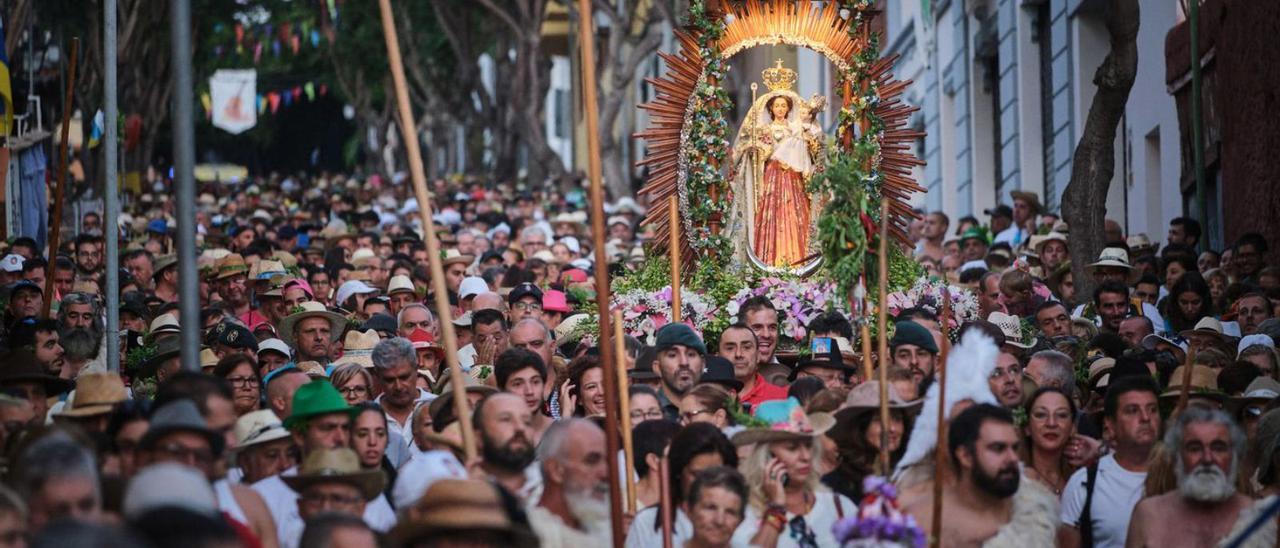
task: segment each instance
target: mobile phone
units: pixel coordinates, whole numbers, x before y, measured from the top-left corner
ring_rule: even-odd
[[[790,479],[789,474],[784,472],[781,476],[781,481],[784,486],[788,485],[790,483]]]

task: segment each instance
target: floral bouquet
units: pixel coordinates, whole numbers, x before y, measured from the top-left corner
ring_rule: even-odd
[[[916,523],[913,517],[902,513],[897,500],[895,487],[883,478],[878,476],[869,476],[864,479],[864,495],[859,504],[859,514],[838,521],[833,527],[834,536],[843,548],[872,548],[907,547],[920,548],[926,545],[925,533]]]
[[[844,309],[843,303],[838,297],[837,289],[835,283],[787,279],[775,277],[761,278],[753,287],[744,288],[730,298],[726,306],[726,312],[731,317],[736,317],[742,304],[753,297],[766,296],[779,312],[779,348],[799,349],[807,336],[807,326],[812,319],[833,307]]]
[[[895,317],[906,309],[918,307],[929,311],[942,320],[943,291],[944,287],[948,289],[951,302],[951,317],[945,319],[953,333],[963,322],[979,319],[979,305],[977,297],[968,289],[947,284],[943,281],[922,277],[910,288],[904,292],[894,292],[887,296],[887,313]]]
[[[622,311],[624,333],[633,336],[646,345],[653,345],[656,341],[655,331],[671,322],[672,289],[668,286],[656,291],[634,289],[613,294],[612,309]],[[681,322],[691,327],[701,336],[703,326],[711,322],[717,314],[717,306],[701,294],[681,287]]]

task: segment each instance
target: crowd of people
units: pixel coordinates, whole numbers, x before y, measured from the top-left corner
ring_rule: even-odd
[[[608,454],[604,370],[593,334],[592,272],[601,267],[619,275],[645,261],[645,207],[626,196],[607,205],[606,265],[595,264],[583,191],[438,180],[432,183],[434,223],[425,227],[405,183],[374,177],[274,177],[201,189],[196,227],[176,227],[173,203],[163,190],[131,198],[118,227],[104,227],[99,213],[87,213],[52,257],[31,237],[8,240],[0,261],[0,419],[5,485],[0,487],[0,546],[595,546],[610,543],[610,492],[609,459],[633,482],[638,512],[624,516],[627,547],[663,546],[667,498],[673,546],[819,547],[853,542],[847,523],[882,492],[887,468],[908,521],[949,546],[1210,546],[1243,529],[1280,493],[1280,353],[1280,275],[1264,238],[1248,233],[1222,250],[1207,250],[1195,219],[1174,218],[1163,244],[1107,221],[1105,250],[1086,269],[1097,289],[1078,295],[1069,260],[1069,228],[1028,192],[986,212],[987,221],[924,212],[911,229],[915,257],[933,277],[970,289],[979,301],[978,318],[959,324],[947,362],[946,398],[938,397],[945,316],[924,305],[897,314],[888,343],[888,421],[882,419],[880,378],[863,378],[854,318],[830,309],[807,325],[812,351],[796,362],[779,351],[780,324],[790,312],[761,297],[747,300],[711,345],[693,325],[667,324],[649,340],[625,339],[631,457]],[[472,416],[457,417],[424,239],[428,229],[439,238],[457,355]],[[200,326],[180,325],[177,229],[197,231]],[[120,234],[120,338],[109,338],[105,325],[104,235]],[[199,363],[182,363],[179,339],[188,328],[200,331]],[[1246,545],[1275,545],[1277,520],[1269,518]],[[463,425],[474,429],[478,456],[466,458]],[[934,492],[943,492],[941,530],[933,530]],[[122,365],[108,368],[106,346],[119,345]],[[945,405],[946,440],[937,439],[938,405]]]

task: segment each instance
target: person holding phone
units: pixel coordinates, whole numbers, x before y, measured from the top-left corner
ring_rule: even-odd
[[[822,448],[818,438],[835,425],[836,419],[828,413],[805,413],[798,400],[790,398],[761,403],[754,412],[758,423],[735,435],[732,441],[740,447],[753,446],[741,469],[750,486],[746,516],[734,535],[732,544],[740,545],[812,548],[819,546],[834,546],[838,544],[832,532],[833,523],[847,515],[856,515],[857,507],[849,498],[833,492],[822,484],[817,466]]]

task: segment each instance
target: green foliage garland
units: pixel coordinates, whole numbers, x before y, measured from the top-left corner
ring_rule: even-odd
[[[732,244],[723,233],[712,233],[710,226],[713,219],[727,217],[729,199],[710,200],[713,188],[721,198],[729,195],[725,179],[719,167],[727,157],[728,142],[728,123],[725,116],[733,102],[719,83],[725,80],[726,67],[718,44],[725,31],[725,23],[722,17],[711,17],[708,13],[704,0],[695,0],[690,4],[688,25],[696,32],[700,56],[705,62],[703,78],[697,85],[691,99],[692,108],[687,141],[682,153],[686,171],[687,214],[690,220],[691,233],[686,236],[691,246],[701,257],[726,265],[732,253]]]

